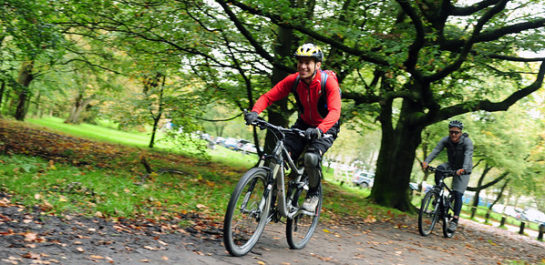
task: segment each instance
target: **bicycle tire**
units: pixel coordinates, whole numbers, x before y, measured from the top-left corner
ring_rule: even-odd
[[[443,219],[443,236],[446,238],[452,238],[455,232],[449,232],[448,230],[448,226],[454,215],[454,208],[452,204],[452,199],[450,194],[447,199],[450,202],[448,208],[445,212]]]
[[[224,246],[232,256],[242,256],[247,254],[254,247],[261,236],[267,221],[268,213],[270,209],[270,193],[266,193],[268,182],[268,171],[263,168],[253,168],[246,172],[239,181],[229,200],[224,220],[223,235]]]
[[[321,182],[318,187],[318,191],[319,201],[314,213],[314,215],[309,215],[301,212],[292,218],[288,218],[286,224],[286,236],[288,244],[291,249],[300,249],[304,248],[312,236],[317,226],[319,219],[323,199]],[[292,198],[292,205],[298,209],[301,207],[306,197],[307,191],[301,187],[294,194]]]
[[[419,233],[423,236],[427,236],[433,231],[434,227],[437,222],[439,218],[440,212],[439,214],[440,208],[440,198],[438,194],[433,191],[429,191],[422,200],[419,212],[418,219],[418,223]]]

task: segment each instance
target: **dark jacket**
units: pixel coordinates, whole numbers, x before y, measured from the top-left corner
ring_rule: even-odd
[[[473,165],[472,161],[473,151],[473,143],[469,137],[468,133],[463,133],[458,142],[459,143],[455,143],[450,140],[449,136],[444,137],[439,141],[437,145],[424,161],[429,164],[446,146],[447,150],[448,162],[451,168],[456,170],[460,169],[464,169],[466,173],[464,174],[470,174],[472,170]]]

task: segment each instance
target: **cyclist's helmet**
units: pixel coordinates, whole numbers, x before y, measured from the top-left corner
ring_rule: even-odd
[[[295,58],[304,57],[310,57],[314,58],[317,62],[322,62],[323,58],[323,53],[321,49],[317,46],[311,43],[306,43],[299,47],[294,54]]]
[[[463,123],[460,121],[457,120],[453,120],[449,122],[449,128],[456,127],[462,130],[463,128]]]

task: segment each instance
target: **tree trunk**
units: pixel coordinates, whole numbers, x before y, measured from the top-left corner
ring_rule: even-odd
[[[159,121],[162,115],[162,112],[160,112],[156,117],[155,115],[153,119],[154,121],[153,126],[152,133],[149,145],[148,146],[149,148],[153,148],[154,146],[154,142]]]
[[[77,124],[81,123],[80,117],[82,112],[83,112],[93,99],[93,96],[90,97],[85,99],[83,97],[83,92],[80,91],[75,101],[75,103],[71,111],[69,116],[64,122],[64,123]]]
[[[499,202],[502,197],[503,194],[505,189],[510,181],[509,177],[504,183],[497,196],[494,202],[490,205],[489,209],[491,210],[494,205],[498,202]]]
[[[5,90],[5,80],[3,80],[1,81],[0,90],[0,117],[2,112],[1,113],[2,107],[3,97]]]
[[[28,87],[33,79],[32,69],[33,71],[33,60],[28,62],[24,62],[21,67],[19,74],[18,80],[19,86],[18,96],[19,96],[15,113],[14,117],[18,120],[23,121],[26,115],[26,108],[30,93],[30,92]]]
[[[480,191],[481,191],[489,187],[494,185],[506,177],[509,173],[507,172],[502,173],[502,174],[495,179],[483,185],[484,184],[482,184],[486,175],[493,167],[488,165],[489,164],[485,164],[485,168],[479,179],[477,187],[468,187],[467,190],[470,191],[475,191],[475,197],[474,195],[473,206],[471,212],[471,218],[473,218],[476,212],[477,207],[480,199]]]
[[[159,122],[162,116],[163,108],[163,98],[166,79],[166,75],[165,75],[161,73],[157,72],[154,78],[155,79],[153,82],[146,84],[151,87],[156,87],[158,83],[162,80],[161,87],[159,91],[157,114],[154,114],[150,107],[150,113],[152,118],[154,122],[153,126],[152,133],[148,147],[153,149],[154,145],[154,142],[158,125]]]
[[[370,198],[378,204],[396,208],[402,211],[414,211],[414,206],[411,205],[409,188],[410,176],[415,158],[416,150],[421,142],[421,133],[424,127],[418,126],[410,125],[410,118],[413,113],[417,112],[417,107],[407,101],[403,102],[402,110],[395,130],[392,126],[391,121],[392,100],[388,100],[383,102],[380,119],[382,128],[382,134],[381,145],[377,163],[377,167],[374,185],[371,192]]]
[[[486,175],[492,168],[492,167],[487,164],[485,164],[485,168],[479,178],[477,186],[474,191],[475,191],[475,194],[473,200],[471,211],[471,217],[469,218],[473,219],[476,213],[476,210],[478,206],[478,204],[480,200],[480,191],[483,189],[480,187],[484,186],[482,184]]]
[[[34,103],[35,108],[34,113],[35,116],[40,117],[41,117],[40,110],[40,104],[41,93],[38,91],[36,94],[35,100],[31,103]]]
[[[291,55],[295,49],[293,43],[295,43],[295,37],[293,33],[293,30],[280,27],[278,36],[275,42],[275,53],[278,58],[283,58],[291,56]],[[293,110],[288,110],[288,99],[284,99],[276,102],[268,108],[268,121],[276,125],[287,127],[289,122],[289,117],[293,112]],[[274,86],[288,75],[291,74],[277,67],[274,67],[272,72],[271,81],[271,85]],[[267,152],[271,152],[276,143],[276,138],[268,130],[266,133],[264,151]]]

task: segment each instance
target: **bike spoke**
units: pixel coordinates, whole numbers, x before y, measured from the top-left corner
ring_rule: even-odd
[[[320,200],[316,209],[315,212],[310,212],[304,211],[300,209],[306,197],[306,192],[304,189],[300,189],[294,196],[293,201],[293,206],[298,212],[292,219],[288,219],[287,224],[286,231],[288,242],[291,248],[298,249],[303,248],[307,244],[311,237],[318,223],[319,216],[321,207],[321,201],[322,199],[320,194]]]
[[[224,223],[224,242],[225,246],[230,253],[235,256],[240,256],[244,255],[251,250],[256,243],[260,236],[266,223],[266,218],[262,218],[268,213],[266,212],[267,206],[264,197],[266,186],[266,178],[267,174],[265,170],[257,168],[249,171],[240,181],[231,198],[228,206]]]

